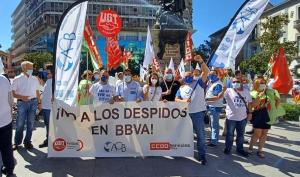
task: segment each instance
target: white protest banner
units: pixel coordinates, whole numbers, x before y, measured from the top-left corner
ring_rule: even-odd
[[[58,26],[56,39],[55,60],[55,66],[56,70],[55,77],[55,98],[63,101],[69,105],[75,105],[76,101],[76,95],[78,86],[79,70],[80,59],[82,42],[84,29],[85,25],[85,21],[88,1],[83,2],[77,1],[62,16],[63,20],[61,22]]]
[[[188,103],[182,103],[170,102],[166,103],[162,102],[145,102],[137,103],[133,102],[109,104],[100,104],[71,107],[60,101],[54,103],[53,108],[50,126],[48,154],[49,157],[123,157],[146,156],[187,156],[192,157],[194,148],[193,139],[193,130],[191,121],[186,109]]]
[[[236,14],[220,44],[215,52],[212,56],[209,65],[219,68],[230,68],[235,71],[235,59],[245,43],[247,39],[252,32],[264,10],[268,4],[270,0],[247,0],[241,7]]]

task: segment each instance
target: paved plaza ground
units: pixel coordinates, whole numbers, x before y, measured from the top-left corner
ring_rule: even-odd
[[[219,146],[215,148],[207,147],[207,152],[208,164],[205,166],[200,165],[197,161],[192,158],[153,157],[137,158],[47,158],[47,148],[39,149],[38,146],[43,140],[45,136],[45,130],[42,122],[36,122],[36,128],[33,134],[33,144],[35,148],[29,152],[23,148],[13,153],[17,162],[15,173],[17,177],[111,177],[158,177],[173,176],[196,177],[200,176],[208,177],[231,176],[242,177],[255,176],[253,177],[264,176],[278,177],[287,176],[300,176],[300,130],[299,123],[291,122],[282,122],[272,127],[267,142],[265,151],[266,159],[261,159],[255,155],[246,158],[236,155],[234,151],[232,155],[227,155],[223,154],[224,142],[224,137],[222,137]],[[224,120],[221,120],[221,125],[223,125]]]

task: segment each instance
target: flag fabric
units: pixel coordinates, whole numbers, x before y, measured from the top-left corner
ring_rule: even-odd
[[[93,64],[94,69],[98,69],[103,67],[103,63],[98,49],[95,41],[94,38],[93,32],[88,19],[86,19],[85,27],[84,29],[85,47],[87,47],[89,53]]]
[[[0,58],[0,74],[4,74],[4,66],[2,60],[2,58]]]
[[[146,82],[146,78],[145,77],[147,74],[147,68],[142,66],[141,64],[140,66],[140,80],[144,82]]]
[[[152,64],[155,57],[155,55],[153,47],[152,39],[150,29],[148,25],[147,34],[146,44],[144,56],[143,66],[148,68],[150,64],[151,65]]]
[[[179,65],[178,70],[181,77],[182,78],[184,78],[185,70],[185,64],[183,59],[182,59]]]
[[[168,68],[171,69],[172,69],[173,74],[175,74],[175,68],[173,58],[171,58],[170,61]]]
[[[89,56],[90,60],[91,58],[92,67],[93,65],[93,70],[96,70],[100,68],[100,66],[103,66],[101,65],[100,65],[94,57],[94,55],[92,55],[86,40],[83,40],[82,48],[82,52]]]
[[[220,68],[230,68],[235,71],[235,61],[236,57],[240,51],[249,36],[252,32],[257,23],[265,8],[268,4],[270,0],[248,0],[242,5],[239,11],[238,11],[230,24],[229,28],[217,49],[211,57],[210,59],[209,66],[212,66]]]
[[[186,63],[188,61],[192,61],[194,57],[193,54],[193,45],[192,36],[191,32],[188,32],[188,33],[185,45],[185,59]]]
[[[109,70],[111,69],[115,69],[120,66],[120,65],[123,61],[122,56],[122,52],[118,42],[117,37],[108,37],[107,40],[107,44],[105,50],[107,54],[107,60],[108,64],[107,66]]]
[[[277,90],[279,93],[284,94],[288,94],[291,89],[292,89],[293,85],[293,80],[289,70],[285,54],[283,48],[280,48],[279,51],[278,55],[273,65],[272,69],[272,73],[274,76],[274,81],[272,85],[273,89]]]
[[[62,19],[58,25],[56,32],[55,46],[54,59],[55,73],[54,91],[55,99],[60,100],[66,104],[72,106],[76,105],[77,100],[76,98],[78,87],[79,70],[81,51],[82,43],[84,36],[83,37],[88,1],[77,1],[71,5],[66,13],[61,17]]]

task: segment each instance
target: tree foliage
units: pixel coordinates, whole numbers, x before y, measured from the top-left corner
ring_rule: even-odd
[[[251,71],[255,73],[264,73],[268,68],[268,63],[272,55],[277,54],[280,47],[284,48],[286,56],[288,61],[292,60],[292,58],[297,54],[296,42],[290,41],[285,41],[281,42],[280,39],[284,33],[284,28],[289,22],[288,15],[284,14],[285,15],[281,15],[274,17],[267,17],[266,20],[261,23],[262,35],[257,38],[256,42],[259,47],[259,51],[250,58],[245,60],[241,62],[240,67],[243,71]]]
[[[34,68],[38,69],[40,68],[44,68],[44,65],[47,64],[52,64],[53,60],[53,58],[52,53],[48,52],[29,52],[31,53],[26,53],[24,59],[25,61],[29,61],[33,63],[34,64]]]

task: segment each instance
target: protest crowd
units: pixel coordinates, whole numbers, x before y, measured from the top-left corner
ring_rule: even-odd
[[[264,146],[268,135],[268,131],[277,120],[280,115],[280,97],[277,91],[268,86],[268,77],[258,74],[252,79],[238,70],[234,72],[230,69],[226,69],[222,72],[216,68],[209,68],[203,60],[201,56],[198,55],[193,58],[197,63],[197,67],[184,72],[182,76],[171,68],[167,68],[163,71],[157,70],[153,67],[149,69],[143,78],[134,78],[130,69],[126,69],[122,72],[116,73],[113,84],[109,81],[111,77],[106,69],[91,71],[87,70],[82,73],[78,88],[77,97],[78,105],[87,105],[99,103],[132,102],[154,101],[171,102],[188,102],[188,113],[192,121],[193,129],[197,142],[198,156],[195,156],[203,166],[207,163],[206,154],[206,146],[213,147],[218,146],[220,131],[219,119],[222,112],[225,108],[226,121],[225,122],[223,136],[225,136],[225,143],[224,154],[230,155],[232,150],[235,134],[236,131],[236,152],[243,157],[247,157],[254,153],[261,158],[265,158],[264,151]],[[0,149],[4,166],[1,169],[3,173],[9,175],[13,174],[14,166],[13,150],[20,149],[22,143],[27,150],[34,148],[31,142],[36,113],[40,111],[44,119],[46,130],[45,140],[39,146],[40,149],[48,146],[48,138],[50,113],[53,101],[52,90],[52,77],[54,73],[54,69],[52,65],[48,65],[45,70],[46,79],[45,82],[39,76],[34,76],[33,71],[34,64],[25,60],[21,65],[22,69],[22,73],[14,78],[12,83],[3,75],[0,76],[0,83],[1,87],[0,98],[0,143]],[[248,148],[243,147],[246,140],[244,138],[246,124],[253,124],[252,136]],[[16,102],[17,113],[16,120],[16,131],[13,139],[13,131],[12,110],[14,98]],[[205,124],[209,124],[211,130],[209,143],[206,143],[205,130]],[[26,130],[25,139],[23,133],[26,126]],[[254,150],[256,145],[258,150]]]

